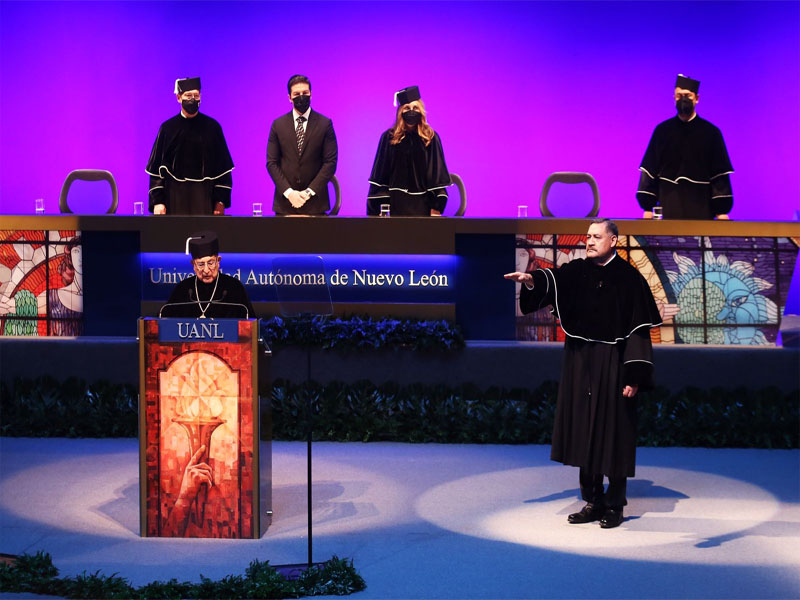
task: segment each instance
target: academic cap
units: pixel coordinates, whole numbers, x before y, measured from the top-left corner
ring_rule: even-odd
[[[181,94],[187,91],[192,90],[201,90],[201,84],[200,77],[193,78],[177,79],[175,82],[175,94]]]
[[[216,233],[210,231],[194,232],[186,241],[186,255],[191,254],[192,258],[196,259],[207,256],[214,256],[219,254],[219,242]]]
[[[395,97],[394,106],[401,106],[420,99],[420,94],[418,86],[411,86],[395,92]]]
[[[697,80],[692,79],[681,74],[678,74],[676,82],[675,87],[689,90],[694,93],[698,95],[700,82]]]

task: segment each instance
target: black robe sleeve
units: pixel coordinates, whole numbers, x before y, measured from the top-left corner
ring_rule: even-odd
[[[451,183],[450,176],[446,165],[440,136],[436,132],[428,148],[428,168],[427,175],[428,189],[434,192],[435,198],[431,203],[430,208],[439,212],[444,212],[448,197],[447,188]]]
[[[659,183],[658,181],[659,167],[661,160],[661,148],[663,144],[661,140],[662,135],[661,128],[657,127],[653,133],[640,166],[640,176],[638,188],[636,196],[641,208],[646,211],[652,211],[652,209],[658,202]]]
[[[163,177],[150,175],[150,187],[148,195],[148,201],[149,210],[152,214],[156,205],[166,205],[165,183]]]
[[[232,184],[232,174],[229,172],[214,181],[213,195],[212,193],[214,206],[218,203],[222,203],[226,208],[230,208],[231,204]]]
[[[160,126],[150,154],[146,168],[146,171],[150,177],[148,200],[149,211],[153,214],[155,205],[161,204],[166,205],[165,182],[160,169],[164,153],[165,135],[164,130],[166,123]]]
[[[533,289],[528,288],[525,284],[521,284],[520,295],[520,309],[523,314],[535,312],[554,303],[554,293],[555,289],[552,283],[553,276],[549,270],[539,269],[531,273],[533,280]]]
[[[390,178],[393,166],[393,152],[390,144],[391,138],[391,129],[381,136],[369,179],[369,189],[367,199],[367,214],[372,216],[380,214],[380,204],[388,202],[390,198],[389,185]]]
[[[711,199],[713,215],[728,214],[732,208],[733,204],[733,196],[730,175],[733,171],[733,169],[721,131],[716,129],[713,142],[712,153]]]
[[[637,200],[641,208],[645,211],[652,211],[654,206],[658,203],[658,180],[653,177],[646,171],[641,169],[638,189],[636,194]]]
[[[622,381],[623,385],[639,386],[639,391],[646,391],[653,388],[653,354],[649,328],[639,328],[627,339],[623,353],[623,366]]]
[[[146,168],[146,172],[152,177],[160,177],[161,173],[160,171],[166,160],[166,151],[165,147],[167,143],[166,139],[167,135],[165,130],[169,128],[170,120],[160,126],[150,154]]]
[[[212,196],[214,204],[221,203],[228,209],[231,205],[232,183],[232,170],[234,166],[224,135],[222,128],[216,121],[213,121],[215,136],[214,148],[215,166],[212,172],[212,177],[214,181],[214,186]]]

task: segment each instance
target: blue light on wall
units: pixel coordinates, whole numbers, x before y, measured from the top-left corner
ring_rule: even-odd
[[[317,266],[307,267],[309,255],[268,254],[236,254],[224,253],[221,265],[222,271],[241,280],[252,302],[279,302],[278,288],[299,293],[304,286],[322,285],[329,287],[332,302],[423,303],[439,304],[455,302],[457,257],[452,255],[355,255],[333,254],[321,255]],[[142,292],[144,301],[166,301],[177,283],[193,273],[188,256],[177,253],[142,253],[141,257],[142,271]],[[298,268],[287,267],[294,260]]]

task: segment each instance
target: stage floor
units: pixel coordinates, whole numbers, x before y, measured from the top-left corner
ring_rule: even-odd
[[[379,443],[317,443],[314,447],[314,561],[336,556],[351,557],[369,587],[355,598],[800,598],[800,451],[724,449],[639,448],[637,477],[629,482],[629,503],[624,524],[615,530],[601,530],[598,524],[568,525],[565,516],[583,506],[577,495],[577,470],[549,462],[549,446],[418,445]],[[63,576],[89,572],[117,573],[138,586],[156,579],[198,580],[242,573],[252,559],[269,560],[273,565],[306,561],[305,443],[273,443],[273,525],[261,540],[197,540],[143,539],[138,536],[138,443],[135,439],[87,440],[0,438],[0,553],[49,552]]]

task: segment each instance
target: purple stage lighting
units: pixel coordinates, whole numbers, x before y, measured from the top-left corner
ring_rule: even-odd
[[[639,165],[655,124],[676,114],[672,94],[677,72],[701,80],[699,114],[722,129],[733,165],[734,219],[747,220],[791,220],[800,206],[800,183],[795,175],[800,158],[800,2],[312,2],[1,2],[0,12],[0,214],[33,213],[35,198],[45,198],[48,213],[56,212],[61,184],[72,169],[107,169],[115,175],[119,190],[119,213],[132,214],[135,201],[147,202],[148,178],[144,171],[159,124],[180,110],[172,91],[176,77],[202,76],[202,111],[221,122],[234,161],[232,215],[251,215],[253,202],[263,202],[265,213],[271,214],[273,184],[266,171],[266,142],[271,120],[291,109],[285,83],[293,73],[305,73],[312,80],[313,108],[332,118],[339,142],[338,178],[343,192],[342,215],[365,215],[368,178],[380,134],[394,122],[393,92],[408,85],[419,85],[432,127],[441,135],[448,168],[465,180],[469,196],[468,217],[516,217],[518,204],[529,205],[529,216],[538,216],[538,197],[545,179],[553,171],[584,171],[593,174],[600,189],[602,216],[635,218],[642,215],[635,198]],[[453,187],[447,215],[455,210],[458,194]]]

